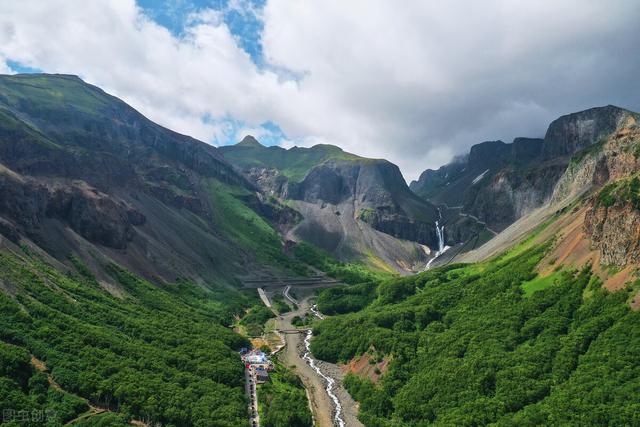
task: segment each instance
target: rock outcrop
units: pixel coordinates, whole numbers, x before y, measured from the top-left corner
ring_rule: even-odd
[[[609,207],[593,202],[585,217],[585,230],[592,243],[592,247],[600,252],[600,260],[604,265],[617,266],[624,266],[628,264],[640,264],[640,210],[629,204],[617,204]]]
[[[587,202],[589,206],[585,216],[584,231],[591,241],[592,247],[600,252],[601,263],[608,265],[621,266],[640,263],[640,164],[640,129],[637,115],[632,114],[626,116],[623,121],[618,122],[616,130],[606,138],[594,149],[590,150],[578,159],[574,159],[556,189],[555,199],[580,194],[595,189]]]
[[[516,138],[510,145],[499,141],[490,141],[473,146],[468,156],[461,157],[436,171],[426,170],[418,181],[411,182],[411,189],[436,204],[442,203],[451,206],[461,206],[462,212],[475,216],[495,230],[502,230],[515,221],[554,198],[568,194],[569,189],[575,190],[574,180],[584,178],[591,182],[592,174],[587,172],[583,178],[575,174],[583,168],[574,168],[581,158],[570,160],[579,153],[586,152],[601,143],[618,130],[633,113],[615,106],[605,106],[571,114],[561,117],[550,124],[544,139],[526,138]],[[605,170],[593,159],[589,159],[594,172],[598,167],[601,174]]]

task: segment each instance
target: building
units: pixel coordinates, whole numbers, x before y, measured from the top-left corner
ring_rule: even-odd
[[[258,384],[267,382],[269,379],[269,375],[266,369],[262,368],[263,367],[259,367],[255,369],[256,375],[256,381]]]
[[[268,363],[268,359],[266,355],[261,351],[257,350],[258,351],[252,351],[246,354],[245,359],[244,359],[246,363],[253,365],[254,364],[263,364]]]

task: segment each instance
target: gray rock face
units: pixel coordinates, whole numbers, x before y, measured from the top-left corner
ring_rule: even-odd
[[[621,266],[640,263],[640,210],[638,189],[637,175],[640,170],[640,128],[637,123],[640,118],[637,114],[630,113],[623,115],[624,119],[618,122],[614,131],[602,140],[598,146],[585,152],[582,156],[573,159],[555,189],[553,200],[558,201],[581,195],[592,189],[596,191],[588,201],[588,209],[585,214],[584,231],[587,237],[591,240],[592,248],[599,252],[601,264]],[[611,186],[606,204],[601,198],[600,194],[604,185]]]
[[[354,210],[356,218],[368,224],[375,229],[395,237],[420,243],[434,248],[437,244],[434,224],[437,217],[437,211],[432,205],[419,198],[409,190],[397,166],[383,160],[360,159],[362,160],[328,160],[312,168],[301,182],[291,182],[274,170],[252,168],[245,172],[265,193],[289,200],[301,201],[321,207],[328,204],[336,207],[336,211],[344,210],[344,205],[350,205]]]
[[[546,159],[569,156],[594,144],[605,138],[617,129],[632,112],[613,106],[609,105],[605,107],[599,107],[563,116],[552,122],[546,133],[542,150],[542,158]]]
[[[524,215],[550,200],[558,183],[570,164],[571,157],[591,147],[614,132],[633,113],[615,106],[605,106],[563,116],[550,124],[544,139],[526,138],[516,138],[511,145],[498,141],[490,141],[473,146],[468,155],[442,167],[437,171],[426,170],[417,181],[412,182],[411,189],[436,204],[444,203],[450,206],[461,206],[463,212],[475,216],[495,230],[503,229]]]
[[[591,239],[593,248],[597,249],[601,255],[601,264],[608,265],[622,266],[632,263],[636,264],[640,262],[640,211],[629,204],[618,204],[614,206],[608,207],[593,202],[591,209],[587,213],[585,219],[585,230]]]
[[[319,145],[309,148],[296,147],[286,150],[279,147],[264,147],[248,136],[241,143],[221,149],[227,159],[264,193],[286,202],[302,214],[301,222],[289,233],[289,238],[309,241],[345,259],[368,259],[377,257],[400,270],[412,270],[415,266],[424,267],[428,255],[439,248],[435,224],[439,217],[438,209],[410,190],[397,166],[385,160],[363,158],[343,151],[337,147],[329,145]],[[483,226],[471,217],[458,216],[457,211],[443,208],[440,224],[445,226],[444,239],[446,245],[455,245],[478,235]],[[474,156],[492,156],[479,150]]]
[[[124,249],[134,234],[133,225],[143,225],[146,219],[142,214],[124,203],[80,181],[54,184],[35,179],[20,177],[4,169],[0,174],[0,214],[4,217],[5,224],[15,224],[16,227],[8,228],[13,235],[7,236],[15,240],[20,226],[30,236],[37,240],[39,235],[47,232],[43,227],[44,218],[54,218],[63,222],[76,232],[91,242],[117,249]]]
[[[256,260],[218,225],[215,215],[225,208],[213,192],[237,189],[237,199],[277,227],[290,228],[298,218],[291,209],[265,200],[254,185],[228,163],[215,147],[157,125],[120,100],[73,76],[57,75],[0,75],[0,233],[12,241],[28,240],[53,257],[65,261],[68,254],[75,253],[97,269],[113,261],[149,279],[174,281],[180,276],[204,283],[240,272]],[[108,273],[101,277],[109,282]]]

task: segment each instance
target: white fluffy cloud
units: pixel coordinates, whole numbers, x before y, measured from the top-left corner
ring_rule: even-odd
[[[152,119],[177,130],[214,143],[236,135],[233,122],[255,131],[267,120],[278,124],[290,140],[302,145],[317,142],[335,143],[354,153],[386,158],[400,165],[407,178],[415,178],[424,168],[438,166],[473,144],[489,138],[509,140],[516,136],[541,136],[548,122],[561,114],[608,103],[639,109],[640,93],[636,90],[640,61],[636,51],[640,36],[640,3],[635,1],[535,0],[516,2],[503,0],[435,2],[413,1],[268,0],[260,15],[264,25],[262,41],[266,67],[257,67],[215,11],[203,11],[191,17],[183,36],[177,37],[145,16],[132,0],[96,1],[51,0],[41,1],[0,2],[0,71],[6,58],[46,71],[76,74],[126,100]],[[232,2],[232,7],[242,7],[243,2]],[[295,82],[288,75],[300,76]]]

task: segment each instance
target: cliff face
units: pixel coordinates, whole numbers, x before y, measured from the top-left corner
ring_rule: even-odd
[[[55,75],[18,75],[0,77],[0,233],[11,241],[28,240],[63,262],[70,253],[81,254],[89,266],[116,262],[148,278],[174,280],[179,276],[211,281],[243,268],[240,263],[254,257],[222,229],[228,209],[215,194],[217,188],[226,191],[240,203],[238,209],[255,212],[278,228],[289,229],[298,218],[291,209],[267,202],[253,185],[233,168],[214,147],[164,128],[150,121],[123,102],[73,76]],[[274,237],[274,248],[280,244]]]
[[[608,207],[601,204],[594,203],[588,211],[585,217],[585,230],[592,243],[592,247],[600,252],[601,262],[606,265],[622,266],[640,263],[640,210],[629,204],[620,204]]]
[[[91,242],[115,249],[124,249],[133,238],[135,226],[143,225],[146,220],[145,216],[122,201],[103,193],[81,181],[67,183],[55,182],[45,182],[21,176],[4,169],[0,171],[0,212],[5,218],[5,224],[12,229],[12,240],[16,241],[21,229],[28,236],[38,239],[39,234],[47,232],[45,222],[47,218],[56,218],[68,225],[71,229]]]
[[[563,116],[551,123],[544,139],[516,138],[511,145],[498,141],[485,142],[472,147],[469,155],[435,171],[425,171],[418,180],[411,183],[411,189],[434,203],[445,203],[450,206],[460,206],[463,213],[475,216],[495,230],[501,230],[536,208],[576,187],[573,180],[579,168],[574,171],[569,170],[574,164],[570,162],[573,155],[590,149],[617,131],[633,113],[615,106],[605,106]],[[595,172],[597,161],[591,165]]]
[[[632,113],[628,111],[614,106],[610,105],[603,107],[599,107],[563,116],[552,122],[546,133],[542,150],[542,158],[546,159],[569,156],[594,144],[607,137],[619,128],[622,124]]]
[[[589,207],[585,216],[584,231],[591,241],[593,249],[599,250],[602,264],[621,266],[640,263],[640,130],[637,116],[631,114],[618,127],[614,133],[604,140],[597,148],[587,153],[577,161],[573,161],[568,173],[570,177],[563,181],[570,182],[573,177],[573,187],[565,185],[564,191],[570,193],[584,192],[595,188],[596,192],[587,201]]]
[[[225,157],[266,194],[286,202],[301,213],[303,219],[289,234],[289,238],[309,241],[345,259],[367,259],[373,256],[400,270],[410,270],[423,267],[429,255],[439,244],[434,225],[440,214],[434,206],[410,191],[397,166],[385,160],[363,158],[343,151],[337,147],[326,145],[285,150],[280,147],[261,147],[254,138],[248,137],[238,144],[220,149]],[[452,218],[450,214],[439,222],[446,222],[445,243],[452,245],[467,239],[482,228],[472,219]]]

